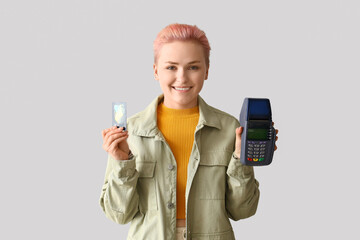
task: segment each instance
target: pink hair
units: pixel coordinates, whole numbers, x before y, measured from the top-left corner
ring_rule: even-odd
[[[192,25],[182,24],[174,23],[176,24],[171,24],[167,26],[159,32],[153,44],[154,54],[154,62],[157,63],[158,55],[163,45],[175,41],[194,41],[199,43],[203,47],[205,58],[206,66],[209,66],[210,46],[207,38],[205,32],[199,29],[196,25]]]

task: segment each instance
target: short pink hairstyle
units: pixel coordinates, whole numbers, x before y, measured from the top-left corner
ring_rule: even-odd
[[[209,65],[209,58],[211,49],[207,38],[205,32],[199,29],[196,25],[192,25],[182,24],[174,23],[176,24],[171,24],[167,26],[159,32],[153,44],[154,54],[154,62],[157,63],[158,55],[163,45],[175,41],[194,41],[198,43],[202,46],[204,51],[205,61],[207,68]]]

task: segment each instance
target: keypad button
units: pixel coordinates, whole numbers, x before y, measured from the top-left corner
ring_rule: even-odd
[[[248,146],[249,147],[254,147],[254,145],[249,143]]]
[[[255,151],[259,151],[261,149],[259,148],[254,148]]]
[[[260,158],[264,158],[266,156],[264,155],[259,155]]]
[[[266,148],[260,148],[261,151],[265,151]]]
[[[261,144],[261,147],[265,147],[265,144]]]
[[[247,147],[249,148],[247,149],[252,151],[254,149],[251,147]]]
[[[265,151],[260,151],[260,154],[265,154]]]
[[[255,144],[254,147],[260,147],[260,144]]]

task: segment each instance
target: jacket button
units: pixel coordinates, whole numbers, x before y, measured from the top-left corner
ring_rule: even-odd
[[[170,209],[174,208],[174,204],[173,203],[169,203],[168,202],[167,207]]]
[[[172,170],[176,167],[174,165],[170,164],[169,163],[168,168],[170,170]]]

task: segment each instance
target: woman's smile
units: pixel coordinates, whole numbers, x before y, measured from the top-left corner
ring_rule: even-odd
[[[184,93],[190,91],[190,89],[193,87],[186,87],[180,86],[182,87],[177,87],[173,86],[172,88],[177,91],[179,92],[183,92]]]

